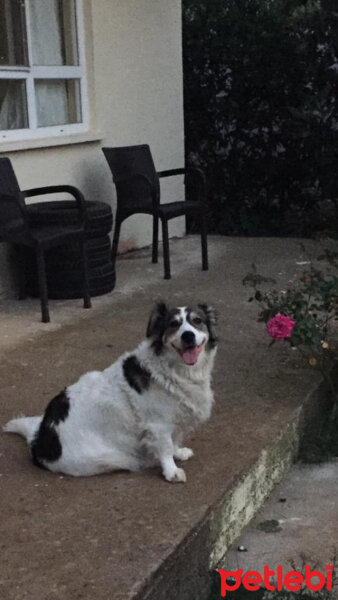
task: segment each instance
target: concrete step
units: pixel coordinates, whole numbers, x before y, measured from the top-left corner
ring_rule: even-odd
[[[4,423],[17,413],[40,414],[48,400],[86,371],[105,368],[123,352],[134,347],[144,335],[148,314],[153,301],[161,297],[173,306],[205,301],[213,303],[220,312],[220,341],[214,379],[216,403],[211,420],[188,440],[196,455],[185,466],[188,480],[184,486],[165,483],[158,470],[135,474],[121,473],[108,476],[74,479],[60,476],[36,468],[31,462],[24,441],[14,436],[0,435],[0,544],[1,550],[0,595],[7,600],[74,600],[78,598],[85,600],[206,600],[210,586],[210,574],[233,542],[295,459],[302,435],[325,409],[325,394],[316,372],[308,368],[287,345],[279,344],[269,351],[263,325],[258,322],[256,308],[247,302],[249,292],[241,284],[253,260],[270,276],[280,275],[281,286],[300,275],[305,255],[296,240],[232,239],[215,237],[210,240],[210,271],[200,272],[200,239],[180,240],[171,244],[173,265],[181,265],[171,281],[163,281],[161,266],[149,266],[149,255],[141,254],[118,262],[118,281],[126,281],[126,286],[121,291],[118,283],[115,293],[96,310],[78,318],[33,337],[29,328],[29,336],[15,345],[7,345],[0,362],[1,399],[0,404],[0,422]],[[315,243],[309,243],[307,250],[317,252]],[[63,304],[53,303],[61,315]]]
[[[243,570],[240,576],[242,583],[246,573],[254,571],[260,575],[262,582],[257,590],[249,591],[243,584],[234,592],[227,591],[226,597],[236,599],[248,595],[253,599],[262,597],[267,585],[271,588],[281,586],[286,598],[293,595],[296,590],[288,589],[289,582],[284,579],[289,571],[296,571],[300,574],[299,581],[306,576],[306,567],[309,575],[303,584],[324,586],[316,591],[316,595],[319,599],[328,597],[328,584],[329,564],[338,569],[337,545],[338,535],[338,463],[336,459],[326,463],[314,464],[298,464],[293,466],[289,472],[275,489],[254,518],[229,550],[218,566],[227,573],[235,572],[229,582],[229,587],[237,587],[238,570]],[[212,600],[221,599],[219,574],[216,578]],[[333,572],[332,585],[337,595],[338,589],[336,576]],[[319,571],[324,578],[315,575],[314,571]],[[266,566],[272,574],[267,578]],[[277,577],[279,567],[279,582]],[[223,578],[227,577],[224,572]]]

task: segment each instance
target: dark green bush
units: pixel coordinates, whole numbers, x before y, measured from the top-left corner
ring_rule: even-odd
[[[187,162],[205,168],[208,177],[210,229],[215,232],[238,235],[293,234],[310,235],[318,225],[318,215],[332,203],[333,215],[337,219],[338,170],[338,5],[332,0],[183,0],[184,64],[186,149]]]

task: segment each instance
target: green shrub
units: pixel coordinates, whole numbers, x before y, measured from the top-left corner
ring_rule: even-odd
[[[332,0],[183,0],[185,124],[187,162],[204,168],[208,177],[209,217],[211,231],[227,234],[311,234],[325,200],[336,202],[338,194],[338,8]],[[332,213],[338,218],[338,209],[336,203]]]
[[[279,290],[275,287],[267,289],[267,285],[275,285],[276,281],[259,274],[255,265],[243,280],[244,285],[251,287],[253,291],[249,301],[255,301],[259,305],[258,321],[266,323],[266,331],[271,340],[270,345],[283,342],[290,344],[292,348],[299,351],[310,367],[319,370],[327,385],[327,390],[331,397],[332,412],[324,418],[317,435],[313,437],[312,448],[307,449],[308,456],[338,455],[338,380],[337,376],[338,356],[338,247],[337,242],[328,240],[323,251],[316,261],[309,260],[309,266],[301,275],[298,281],[283,290]]]

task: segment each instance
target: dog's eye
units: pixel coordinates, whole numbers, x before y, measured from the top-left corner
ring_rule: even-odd
[[[174,328],[180,327],[179,326],[180,324],[178,320],[173,320],[169,323],[169,327]]]
[[[193,322],[194,324],[198,325],[202,323],[202,319],[198,317],[194,317]]]

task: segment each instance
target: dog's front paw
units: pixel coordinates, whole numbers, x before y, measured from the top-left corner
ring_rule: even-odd
[[[175,452],[175,458],[182,461],[185,461],[192,457],[194,454],[193,450],[187,447],[182,447],[184,448],[177,448]]]
[[[177,482],[185,483],[187,478],[186,477],[185,471],[181,468],[176,467],[174,470],[167,471],[163,473],[166,480],[170,482],[176,483]]]

